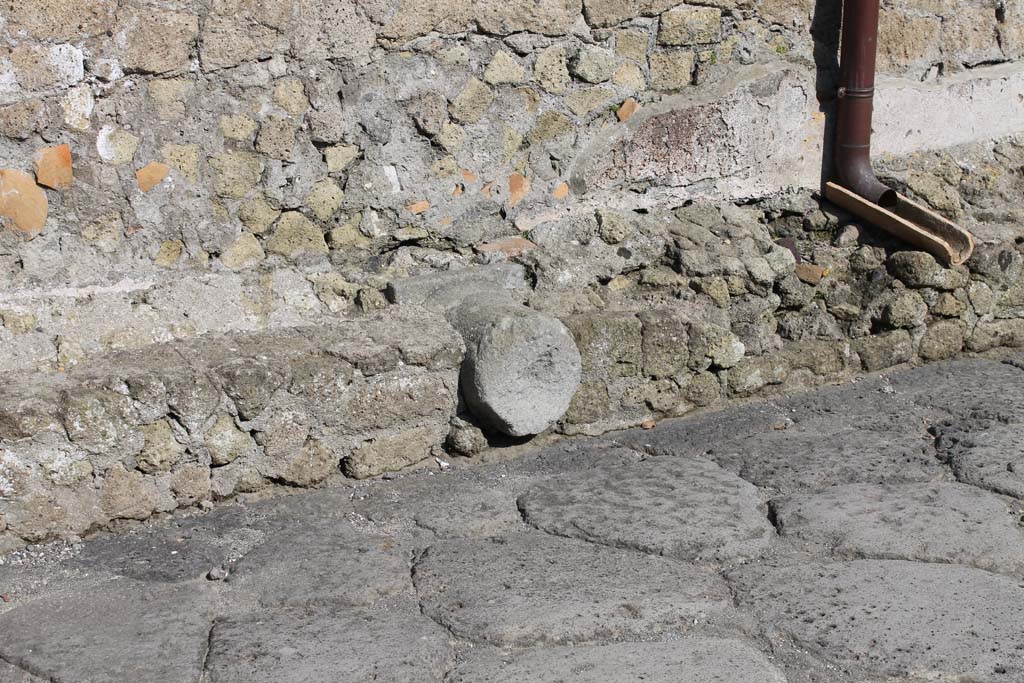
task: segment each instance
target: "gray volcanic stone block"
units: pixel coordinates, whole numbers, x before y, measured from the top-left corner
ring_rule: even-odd
[[[958,481],[1024,500],[1024,445],[1021,438],[1023,426],[1019,423],[1004,423],[987,420],[967,420],[940,427],[940,451],[948,460]],[[958,428],[965,428],[965,432],[958,432]]]
[[[410,528],[426,529],[442,537],[488,537],[523,529],[524,522],[516,503],[517,497],[531,486],[557,474],[590,467],[613,468],[638,462],[640,453],[598,441],[562,441],[530,452],[510,461],[470,468],[460,468],[438,475],[431,473],[413,473],[384,487],[365,487],[352,492],[354,511],[375,523]]]
[[[207,669],[209,683],[235,683],[242,680],[257,683],[306,683],[312,681],[336,681],[340,683],[361,683],[374,680],[392,683],[421,683],[442,680],[452,658],[447,633],[430,620],[411,612],[386,612],[331,607],[318,609],[292,608],[217,621],[211,635]]]
[[[846,558],[898,559],[963,564],[1006,573],[1021,573],[1024,568],[1024,530],[1019,526],[1023,508],[1021,503],[962,484],[904,484],[892,485],[855,484],[832,487],[819,493],[797,494],[771,502],[781,536],[810,544],[815,549]]]
[[[409,569],[413,549],[403,547],[390,537],[363,532],[355,528],[346,520],[331,519],[320,521],[314,519],[296,524],[294,519],[288,533],[273,533],[269,539],[249,552],[232,569],[227,583],[254,594],[260,605],[270,608],[324,604],[371,605],[386,597],[412,593]]]
[[[660,458],[632,466],[609,469],[589,469],[540,484],[519,498],[519,506],[527,522],[549,533],[695,562],[722,562],[751,559],[762,555],[770,546],[776,531],[767,519],[767,507],[754,486],[707,460],[686,458]]]
[[[51,594],[0,615],[0,657],[46,679],[92,683],[112,681],[151,681],[155,683],[175,683],[200,680],[208,632],[213,619],[214,600],[205,584],[178,585],[142,583],[125,579],[117,579],[73,591]]]
[[[503,296],[472,296],[450,313],[449,320],[466,342],[466,356],[461,369],[460,382],[461,391],[471,412],[487,426],[511,436],[527,436],[543,432],[564,415],[580,384],[582,369],[580,353],[570,332],[558,319],[536,312]]]
[[[526,270],[522,265],[506,262],[483,267],[434,272],[393,281],[388,284],[387,294],[394,303],[406,305],[418,305],[437,311],[444,311],[459,305],[468,297],[472,298],[482,292],[500,292],[521,303],[530,293]]]
[[[735,626],[737,621],[728,589],[720,577],[708,570],[643,554],[534,533],[524,533],[496,539],[444,541],[431,546],[414,569],[414,580],[424,612],[462,638],[491,644],[523,646],[539,643],[577,643],[646,638],[662,633]]]
[[[951,480],[951,475],[937,458],[925,432],[920,435],[838,428],[822,423],[807,423],[751,437],[741,442],[713,452],[709,457],[753,484],[786,493],[821,489],[837,483],[868,483],[927,482]]]
[[[696,637],[662,642],[624,643],[598,646],[536,648],[501,654],[479,653],[454,671],[449,678],[450,683],[522,683],[526,681],[572,683],[620,683],[624,681],[710,683],[786,683],[786,679],[769,661],[766,656],[747,643],[733,639]]]
[[[747,566],[730,574],[740,609],[752,610],[773,637],[809,650],[850,673],[855,680],[910,678],[917,680],[965,680],[992,683],[1024,679],[1024,654],[1020,619],[1024,590],[1018,581],[976,569],[952,565],[869,560],[830,564],[809,563],[793,566]]]
[[[920,405],[933,407],[961,416],[973,411],[1014,415],[1024,409],[1024,372],[1005,363],[982,359],[964,359],[930,364],[913,370],[897,373],[890,377],[892,389]]]

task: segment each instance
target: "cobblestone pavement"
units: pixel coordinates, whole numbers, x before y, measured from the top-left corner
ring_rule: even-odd
[[[73,544],[29,548],[5,559],[0,569],[0,681],[130,682],[570,682],[811,683],[897,682],[1018,683],[1024,680],[1024,362],[977,359],[949,362],[744,406],[599,438],[562,441],[507,459],[493,452],[483,461],[340,489],[314,491],[161,520]]]

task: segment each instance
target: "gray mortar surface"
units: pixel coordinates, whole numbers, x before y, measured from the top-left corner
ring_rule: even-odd
[[[1020,472],[1024,426],[1024,374],[1020,356],[945,362],[658,424],[654,427],[522,449],[511,459],[497,450],[441,468],[263,500],[252,494],[206,512],[179,512],[68,542],[34,545],[0,558],[0,682],[223,682],[246,681],[473,683],[619,681],[722,683],[1015,683],[1024,679],[1024,536]]]

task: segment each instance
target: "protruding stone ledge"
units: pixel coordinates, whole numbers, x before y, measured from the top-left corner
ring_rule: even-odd
[[[143,519],[151,515],[280,484],[311,487],[344,473],[359,478],[405,467],[428,457],[444,440],[456,408],[458,370],[463,357],[462,340],[442,318],[420,310],[414,317],[363,319],[332,326],[289,329],[165,344],[103,358],[71,373],[59,375],[8,374],[0,391],[0,549],[85,532],[119,518]]]

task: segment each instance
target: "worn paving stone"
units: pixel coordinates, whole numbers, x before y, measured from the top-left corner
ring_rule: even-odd
[[[787,412],[770,403],[759,402],[725,411],[715,411],[688,418],[662,421],[653,429],[632,429],[608,435],[604,438],[622,445],[655,455],[701,455],[716,445],[740,440],[785,424],[788,418]]]
[[[200,680],[214,606],[209,589],[202,584],[180,585],[144,583],[126,579],[117,579],[70,591],[54,593],[0,615],[0,657],[45,679],[81,683],[105,683],[115,681],[144,681],[156,683],[175,683]]]
[[[940,408],[952,414],[962,416],[978,410],[1008,414],[1019,414],[1024,408],[1024,372],[1006,363],[983,359],[966,359],[936,363],[894,374],[888,379],[898,395],[904,395],[921,405]]]
[[[1021,607],[1024,603],[1024,589],[1018,581],[977,569],[959,566],[898,561],[862,560],[830,564],[806,563],[794,566],[747,566],[730,574],[739,608],[752,611],[768,631],[773,641],[794,644],[832,662],[854,680],[951,680],[990,683],[1020,680],[1024,675],[1024,638],[1020,626]]]
[[[331,681],[339,683],[363,683],[367,681],[385,681],[389,683],[425,683],[442,680],[452,656],[447,633],[436,624],[414,612],[389,613],[359,609],[313,609],[291,608],[217,621],[211,635],[207,671],[209,683],[306,683],[312,681]]]
[[[880,432],[849,427],[829,429],[827,424],[817,421],[771,431],[750,438],[740,444],[712,450],[708,457],[753,484],[787,494],[800,491],[817,490],[844,483],[928,482],[949,480],[953,477],[936,456],[932,439],[923,426],[919,433]]]
[[[405,595],[412,598],[410,571],[413,550],[392,537],[361,531],[346,521],[326,520],[322,522],[312,520],[296,524],[287,532],[275,534],[245,556],[231,569],[228,584],[254,593],[259,603],[265,607],[298,606],[332,603],[348,605],[370,605],[389,597]]]
[[[44,679],[35,676],[29,672],[9,664],[0,659],[0,681],[7,683],[44,683]]]
[[[538,485],[519,498],[519,505],[527,522],[547,532],[617,547],[629,548],[683,560],[725,562],[751,559],[765,553],[776,534],[767,517],[767,507],[757,488],[708,460],[680,457],[655,459],[630,467],[585,470]]]
[[[521,683],[525,681],[547,681],[563,683],[621,683],[625,681],[643,681],[647,683],[754,683],[786,683],[786,679],[761,652],[742,640],[717,638],[686,638],[663,642],[625,643],[597,646],[536,648],[512,652],[478,655],[452,672],[448,679],[449,683]]]
[[[114,575],[143,581],[164,582],[179,582],[202,578],[213,568],[221,566],[244,554],[264,538],[263,532],[249,528],[249,517],[240,506],[229,506],[214,510],[207,514],[188,517],[167,522],[155,522],[142,529],[120,534],[103,533],[86,540],[78,554],[63,563],[66,569],[73,571]]]
[[[414,569],[414,579],[425,614],[443,624],[461,638],[501,645],[525,646],[538,643],[580,643],[649,637],[662,633],[735,627],[738,623],[728,589],[720,577],[711,571],[647,555],[534,533],[525,533],[494,540],[456,540],[439,542],[428,549]]]
[[[857,484],[836,486],[818,493],[797,494],[771,502],[781,536],[807,544],[817,552],[844,558],[894,559],[963,564],[1006,573],[1024,573],[1024,529],[1021,525],[1023,507],[1019,502],[961,484]]]
[[[957,420],[941,425],[936,430],[938,449],[941,457],[948,461],[958,481],[1024,500],[1024,443],[1021,438],[1024,425],[1018,423],[998,421],[984,416]]]
[[[594,440],[561,442],[533,450],[514,460],[455,470],[442,474],[418,473],[393,482],[385,487],[366,487],[353,492],[354,511],[372,522],[390,527],[394,525],[424,529],[443,537],[488,537],[522,529],[523,521],[516,503],[517,497],[532,485],[549,477],[587,467],[613,468],[639,462],[641,455],[633,450]]]

